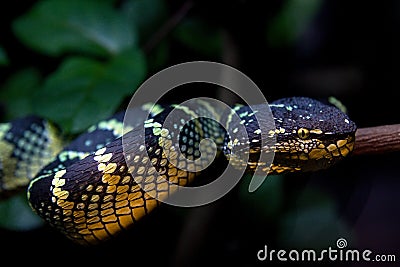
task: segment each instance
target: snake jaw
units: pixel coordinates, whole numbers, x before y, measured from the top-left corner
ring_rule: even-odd
[[[333,140],[328,140],[312,139],[302,140],[299,138],[294,142],[286,142],[280,143],[276,146],[274,162],[269,174],[279,174],[291,172],[300,172],[316,171],[326,169],[351,154],[353,150],[355,142],[355,137],[353,133]]]

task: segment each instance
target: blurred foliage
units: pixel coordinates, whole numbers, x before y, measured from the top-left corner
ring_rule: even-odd
[[[8,79],[3,86],[2,98],[5,102],[7,113],[10,118],[33,113],[47,118],[59,125],[66,135],[80,132],[99,120],[112,115],[119,107],[123,99],[133,93],[146,76],[147,63],[144,54],[137,45],[138,36],[135,24],[129,22],[128,18],[118,9],[114,7],[112,1],[86,1],[39,1],[25,14],[17,18],[12,25],[15,34],[25,46],[38,52],[58,59],[59,66],[53,66],[57,69],[39,81],[40,71],[34,68],[27,71],[17,72]]]
[[[107,62],[100,62],[92,59],[80,57],[70,57],[62,62],[58,69],[51,75],[47,77],[43,85],[42,89],[35,94],[32,100],[35,104],[34,113],[44,117],[45,116],[63,126],[64,130],[74,133],[79,133],[94,123],[112,115],[125,97],[131,95],[132,91],[138,86],[145,74],[145,60],[142,54],[138,51],[129,50],[118,54]],[[64,101],[59,101],[60,97]],[[61,112],[53,112],[56,110]]]
[[[35,214],[30,207],[27,202],[26,194],[24,192],[13,197],[9,201],[0,201],[0,227],[14,231],[24,231],[33,229],[42,225],[43,223],[40,217]]]
[[[267,221],[278,216],[280,212],[283,207],[283,193],[284,195],[283,182],[282,177],[275,175],[270,175],[256,191],[249,193],[249,186],[252,176],[246,175],[243,179],[240,189],[240,199],[244,206],[243,209],[247,210],[250,214],[258,218],[258,219]]]
[[[163,23],[167,20],[167,10],[166,3],[162,0],[128,0],[122,2],[121,7],[121,11],[123,15],[127,20],[129,25],[134,25],[139,35],[139,42],[142,43],[146,42],[151,36],[154,32],[158,30]]]
[[[134,24],[129,24],[127,18],[122,16],[120,12],[114,9],[112,3],[108,1],[78,0],[66,1],[54,1],[48,0],[39,2],[26,14],[14,21],[13,26],[14,31],[17,36],[25,45],[42,53],[48,54],[50,56],[59,56],[68,52],[79,52],[89,54],[104,56],[110,56],[115,55],[125,49],[134,47],[137,42],[137,38],[136,29]]]
[[[288,0],[290,1],[285,1],[280,13],[276,15],[271,24],[267,28],[267,38],[271,45],[279,46],[286,45],[291,45],[308,29],[318,10],[322,3],[322,0]]]
[[[33,103],[31,97],[39,88],[42,77],[38,69],[32,67],[30,68],[22,69],[15,73],[5,81],[0,92],[0,98],[2,99],[2,103],[6,106],[6,111],[5,109],[7,119],[19,118],[33,113]]]
[[[292,248],[316,248],[323,249],[330,245],[334,244],[337,238],[342,237],[351,242],[352,233],[343,218],[338,214],[336,204],[331,196],[312,187],[308,187],[300,193],[297,199],[295,199],[291,209],[286,212],[281,218],[281,227],[279,235],[280,244]]]
[[[338,237],[343,237],[351,241],[352,233],[344,219],[338,214],[336,204],[332,196],[311,186],[308,186],[299,191],[298,195],[291,196],[289,206],[287,206],[287,199],[289,199],[289,195],[285,195],[284,180],[284,176],[280,175],[270,175],[264,182],[255,192],[249,193],[248,187],[252,178],[250,175],[246,175],[241,184],[239,194],[241,206],[250,220],[259,221],[261,225],[270,225],[270,222],[275,222],[279,246],[293,248],[325,248],[330,245],[334,244]]]
[[[155,71],[169,66],[169,63],[179,61],[171,57],[173,47],[181,49],[183,53],[190,51],[200,58],[221,60],[224,45],[223,26],[200,16],[189,16],[183,19],[169,32],[158,41],[149,54],[144,48],[148,43],[168,22],[173,15],[168,8],[171,4],[161,0],[124,0],[120,1],[106,0],[39,0],[25,13],[13,20],[11,29],[21,47],[38,58],[47,60],[44,67],[39,61],[36,65],[27,66],[23,64],[16,66],[7,52],[12,48],[0,44],[0,65],[4,70],[11,66],[16,70],[4,80],[1,86],[0,97],[4,110],[4,119],[9,120],[31,114],[39,115],[56,123],[67,137],[74,136],[89,126],[123,108],[124,101],[132,95],[141,82]],[[288,244],[304,245],[304,233],[307,232],[307,244],[318,246],[327,243],[332,244],[332,238],[337,238],[339,234],[347,235],[348,231],[343,221],[336,222],[337,216],[334,203],[330,196],[310,191],[304,193],[288,209],[285,205],[285,191],[282,176],[270,176],[256,192],[249,194],[247,188],[251,177],[246,176],[243,185],[239,190],[239,197],[244,211],[249,217],[264,222],[273,220],[279,223],[279,237]],[[322,0],[287,0],[282,6],[269,24],[261,29],[260,33],[272,46],[291,45],[303,34],[315,17]],[[0,226],[15,230],[24,230],[36,227],[40,224],[27,205],[22,194],[0,204]],[[253,45],[253,40],[243,40]]]
[[[2,47],[0,45],[0,66],[3,65],[7,65],[8,61],[8,59],[6,53]]]
[[[17,67],[15,72],[2,82],[0,94],[1,102],[4,107],[4,119],[9,120],[31,114],[35,114],[48,119],[58,125],[66,138],[74,136],[100,120],[110,116],[118,110],[125,98],[131,96],[147,75],[148,66],[146,57],[139,45],[139,38],[146,30],[147,25],[156,25],[165,14],[165,7],[162,1],[126,1],[121,5],[116,5],[114,1],[97,1],[93,0],[75,1],[63,0],[57,1],[45,0],[37,1],[26,13],[14,19],[11,26],[13,32],[25,49],[38,56],[51,59],[50,71],[46,70],[39,61],[37,65]],[[28,212],[12,212],[26,202],[21,202],[21,195],[2,203],[1,209],[2,213],[0,225],[24,229],[38,226],[37,220],[32,220],[32,214]],[[144,5],[154,11],[151,16],[139,19],[140,12],[134,9]],[[5,65],[10,61],[1,47],[0,52],[0,64]],[[16,220],[25,222],[25,224],[14,223]]]
[[[175,37],[186,46],[203,55],[211,55],[216,56],[222,54],[222,30],[215,26],[200,19],[193,19],[188,19],[183,22],[176,28],[175,33]]]

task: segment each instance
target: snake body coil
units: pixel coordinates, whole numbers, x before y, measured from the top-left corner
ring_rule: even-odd
[[[171,137],[162,125],[167,114],[174,108],[179,108],[188,114],[193,111],[176,105],[159,109],[144,123],[144,133],[134,128],[123,137],[131,145],[129,151],[124,151],[122,145],[122,113],[91,127],[88,131],[63,148],[55,132],[40,119],[25,121],[25,124],[1,124],[0,129],[0,148],[2,152],[0,160],[0,193],[26,185],[30,181],[28,192],[29,203],[35,212],[51,225],[57,228],[69,238],[81,244],[94,244],[107,239],[128,228],[160,204],[158,200],[168,197],[174,190],[171,184],[185,186],[189,185],[201,172],[186,170],[185,162],[174,156],[174,151],[171,144]],[[259,141],[260,131],[255,117],[256,107],[241,106],[234,109],[241,119],[248,133],[250,148],[250,160],[245,163],[250,171],[258,164],[254,159],[263,150],[273,150],[275,154],[273,164],[264,168],[266,174],[277,174],[302,171],[314,171],[327,168],[350,153],[354,147],[356,126],[345,114],[335,107],[304,97],[293,97],[278,100],[270,104],[276,128],[267,134],[276,138],[276,143],[270,147],[263,147]],[[208,151],[200,151],[200,141],[205,138],[212,139],[217,145],[218,150],[230,160],[230,164],[239,164],[231,153],[233,147],[241,143],[232,141],[220,125],[210,120],[200,118],[184,125],[181,132],[179,147],[186,158],[195,160]],[[215,112],[205,105],[201,111],[205,114]],[[164,180],[160,180],[154,174],[155,170]],[[228,119],[226,127],[234,127]],[[144,150],[149,157],[140,157]],[[148,168],[149,161],[154,168]]]

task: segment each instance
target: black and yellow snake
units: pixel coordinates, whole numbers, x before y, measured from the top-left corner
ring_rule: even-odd
[[[33,210],[47,222],[62,232],[69,238],[81,244],[95,244],[107,239],[128,228],[159,205],[159,199],[168,197],[172,190],[169,183],[187,187],[201,172],[185,170],[177,157],[166,158],[167,151],[171,155],[171,137],[163,126],[164,119],[171,110],[177,108],[190,115],[193,111],[183,106],[173,105],[152,110],[151,116],[144,122],[145,136],[140,136],[141,132],[134,129],[125,134],[124,138],[131,144],[130,150],[124,151],[122,147],[123,112],[93,126],[73,141],[66,145],[61,140],[55,128],[46,120],[32,116],[7,123],[0,124],[0,196],[5,197],[21,189],[27,189],[28,200]],[[276,137],[276,143],[270,147],[263,147],[260,141],[261,131],[254,115],[257,111],[257,107],[239,106],[233,109],[241,119],[240,124],[244,125],[248,134],[249,160],[245,163],[249,172],[261,163],[256,161],[261,150],[274,150],[275,154],[272,166],[264,166],[265,175],[291,172],[314,171],[327,168],[353,151],[355,139],[356,126],[347,115],[337,108],[307,97],[292,97],[277,100],[269,104],[275,123],[275,129],[266,134]],[[212,121],[201,119],[184,124],[180,135],[179,147],[185,156],[193,160],[198,158],[202,152],[199,147],[200,140],[210,137],[217,145],[217,149],[230,160],[230,164],[243,164],[230,153],[233,147],[240,145],[240,141],[230,139],[221,125]],[[200,111],[205,114],[215,112],[205,105]],[[164,179],[160,180],[154,174],[155,170]],[[141,188],[137,181],[142,181],[146,188]],[[148,157],[139,156],[142,151],[146,152]],[[144,138],[145,143],[138,142],[139,138]],[[154,168],[147,168],[149,161]],[[223,126],[233,128],[232,124]],[[232,123],[227,119],[226,124]]]

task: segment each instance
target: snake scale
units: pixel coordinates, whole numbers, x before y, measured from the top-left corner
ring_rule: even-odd
[[[117,113],[112,117],[96,124],[68,144],[64,144],[54,126],[44,119],[33,116],[6,123],[0,124],[0,196],[4,198],[22,189],[27,190],[27,196],[32,209],[49,224],[62,232],[70,239],[80,244],[97,244],[114,236],[133,225],[144,216],[161,204],[159,200],[173,193],[169,183],[184,186],[190,185],[201,172],[186,170],[177,157],[167,159],[165,155],[171,148],[170,137],[162,124],[167,114],[173,109],[179,108],[189,115],[192,110],[178,105],[171,105],[151,110],[150,117],[144,122],[145,136],[134,128],[123,136],[131,145],[130,151],[123,151],[122,144],[123,112]],[[276,138],[276,144],[272,147],[263,147],[259,141],[260,129],[254,115],[258,107],[238,106],[234,110],[239,116],[248,133],[248,141],[251,145],[246,169],[251,170],[255,165],[257,156],[263,149],[274,150],[275,154],[272,165],[264,169],[266,174],[279,174],[291,172],[317,171],[331,166],[352,152],[355,141],[356,124],[348,116],[336,107],[307,97],[290,97],[277,100],[269,104],[275,123],[275,129],[267,134]],[[232,160],[230,150],[236,145],[222,129],[221,125],[210,120],[200,118],[196,121],[184,124],[180,133],[179,148],[188,159],[196,159],[205,151],[200,151],[199,144],[202,139],[209,138],[214,141],[221,154]],[[214,112],[208,105],[199,110],[205,114]],[[155,170],[166,180],[160,181],[154,177]],[[148,158],[141,157],[139,151],[148,153]],[[143,181],[146,188],[141,188],[137,181]],[[154,168],[150,169],[146,167],[149,160]],[[145,141],[144,145],[137,141],[143,137]],[[229,164],[238,164],[233,159]]]

